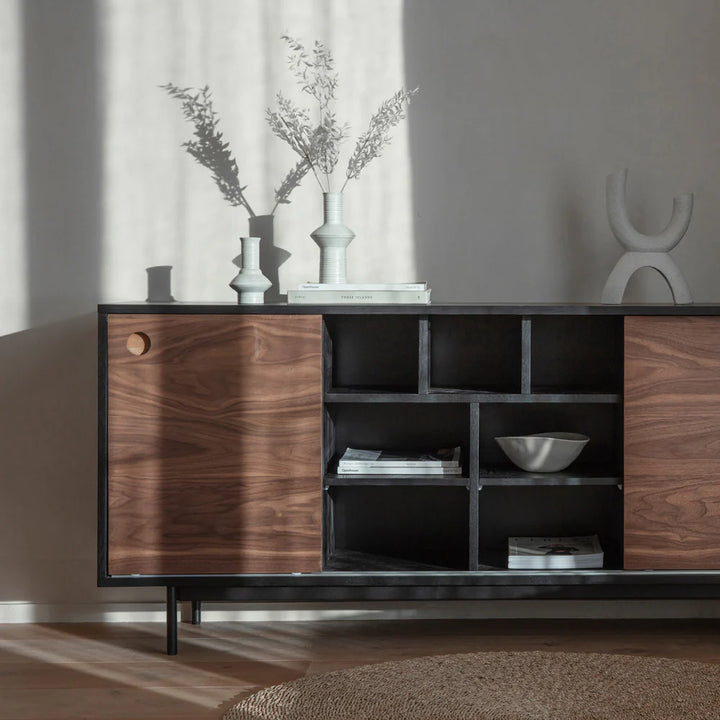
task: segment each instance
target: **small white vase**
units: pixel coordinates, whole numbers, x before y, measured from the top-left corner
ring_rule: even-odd
[[[234,279],[230,282],[230,286],[238,293],[238,304],[262,304],[264,300],[264,294],[272,285],[271,281],[262,274],[259,265],[259,237],[241,237],[242,269]]]
[[[310,234],[320,248],[320,264],[319,283],[347,283],[346,260],[346,248],[355,236],[354,232],[343,224],[343,193],[323,193],[323,224]]]

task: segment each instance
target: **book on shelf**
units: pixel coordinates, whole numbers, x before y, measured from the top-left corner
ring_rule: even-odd
[[[508,537],[508,569],[580,569],[603,568],[604,554],[597,535],[588,536],[554,537]]]
[[[462,467],[405,467],[376,465],[365,467],[345,467],[338,465],[337,474],[368,475],[396,475],[411,476],[418,475],[449,476],[458,476],[462,474]]]
[[[287,297],[288,304],[428,304],[430,300],[431,289],[419,290],[341,290],[337,289],[305,290],[288,290]]]
[[[395,283],[315,283],[311,282],[301,283],[298,287],[299,290],[308,291],[306,290],[317,291],[331,290],[354,291],[423,291],[428,289],[426,281],[419,281],[417,282]]]
[[[457,447],[418,451],[410,450],[386,450],[360,449],[347,447],[339,461],[339,465],[345,468],[362,468],[382,466],[387,467],[415,467],[459,468],[460,464],[461,448]]]

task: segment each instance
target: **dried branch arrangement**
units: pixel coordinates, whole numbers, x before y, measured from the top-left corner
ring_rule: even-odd
[[[297,106],[293,101],[278,93],[276,110],[267,109],[267,119],[273,133],[288,143],[301,158],[275,190],[275,203],[269,215],[273,215],[279,205],[289,203],[289,196],[311,169],[324,193],[331,191],[331,176],[338,162],[341,144],[348,136],[349,128],[347,124],[340,125],[331,107],[339,83],[332,56],[327,47],[318,41],[309,53],[300,42],[285,34],[283,38],[290,48],[289,66],[303,91],[314,98],[319,108],[319,122],[313,125],[308,109]],[[194,139],[181,144],[197,162],[210,170],[214,181],[227,201],[233,206],[243,206],[251,218],[256,215],[245,194],[247,186],[240,183],[238,165],[220,129],[209,86],[181,88],[171,83],[160,86],[170,95],[181,102],[184,117],[194,125]],[[401,90],[384,102],[370,120],[368,130],[359,137],[347,165],[342,192],[350,179],[356,179],[372,159],[379,157],[391,138],[390,132],[405,116],[405,109],[417,91]]]
[[[316,41],[312,50],[308,52],[300,42],[286,34],[282,37],[290,48],[288,63],[303,91],[314,98],[319,108],[319,122],[315,125],[311,123],[309,110],[298,106],[279,92],[277,96],[277,110],[267,109],[267,120],[274,134],[289,144],[313,173],[322,190],[327,193],[331,191],[331,175],[338,162],[341,144],[347,138],[349,129],[347,124],[340,125],[331,107],[338,83],[338,78],[331,53],[324,44]],[[348,161],[341,193],[350,180],[357,178],[371,160],[381,155],[383,149],[391,140],[391,131],[405,116],[405,110],[412,97],[418,92],[417,88],[413,90],[401,90],[384,102],[371,118],[368,130],[359,137],[353,152]]]

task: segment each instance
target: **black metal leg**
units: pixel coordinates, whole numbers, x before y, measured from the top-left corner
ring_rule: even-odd
[[[167,615],[167,626],[166,630],[167,640],[167,655],[177,655],[177,592],[175,586],[167,586],[167,593],[166,605]]]
[[[199,625],[201,622],[201,600],[192,600],[191,603],[191,621],[193,625]]]

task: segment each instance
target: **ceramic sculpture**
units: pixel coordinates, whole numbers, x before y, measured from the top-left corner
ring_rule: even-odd
[[[675,304],[692,304],[692,298],[688,287],[679,269],[668,253],[679,243],[688,229],[693,209],[693,194],[685,194],[674,197],[672,216],[666,228],[657,235],[645,235],[638,232],[628,218],[626,206],[626,186],[628,170],[624,169],[608,176],[606,183],[606,197],[608,220],[614,235],[626,250],[609,275],[602,294],[602,304],[620,304],[630,277],[640,268],[651,267],[658,271],[668,283]]]

